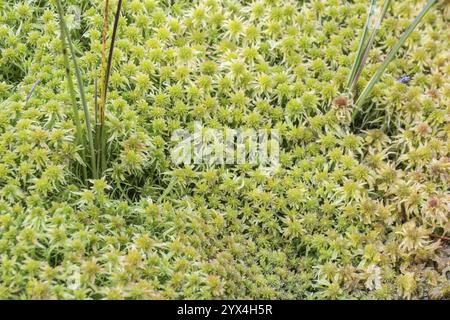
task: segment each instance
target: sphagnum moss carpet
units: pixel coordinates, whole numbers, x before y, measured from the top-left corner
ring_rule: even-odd
[[[449,155],[450,49],[448,1],[388,1],[384,14],[382,0],[374,6],[367,0],[342,1],[211,0],[199,1],[127,0],[102,1],[0,1],[0,298],[5,299],[352,299],[448,299],[450,291],[449,273]],[[269,149],[278,153],[269,171],[255,163],[205,162],[178,163],[172,154],[179,141],[173,138],[175,132],[194,133],[200,122],[202,130],[273,130],[278,136]],[[376,81],[371,82],[401,38],[402,43]],[[406,37],[402,37],[418,16],[417,24]]]

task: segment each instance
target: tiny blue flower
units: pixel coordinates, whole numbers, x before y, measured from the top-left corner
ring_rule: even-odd
[[[405,84],[410,83],[408,82],[412,79],[411,78],[410,76],[403,76],[397,80],[398,83],[402,83]]]

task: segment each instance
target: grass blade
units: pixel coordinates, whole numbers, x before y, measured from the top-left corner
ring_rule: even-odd
[[[375,39],[376,33],[379,28],[381,25],[383,19],[386,14],[390,4],[391,0],[385,0],[383,6],[382,10],[379,17],[373,29],[368,42],[365,48],[364,53],[359,64],[359,66],[357,70],[349,90],[352,93],[356,86],[360,76],[365,66],[370,50],[371,49]]]
[[[75,123],[76,129],[76,142],[77,144],[81,143],[83,145],[82,150],[82,158],[85,163],[86,161],[85,151],[86,149],[86,145],[82,135],[81,123],[78,112],[77,107],[76,95],[72,78],[70,70],[70,65],[67,46],[65,35],[64,26],[64,16],[61,4],[57,0],[57,7],[60,23],[60,36],[62,52],[64,60],[65,67],[65,71],[71,99],[72,104],[73,118]],[[86,167],[82,165],[83,176],[85,183],[87,179],[87,172]]]
[[[356,73],[360,65],[362,57],[364,50],[364,45],[366,41],[368,34],[372,16],[376,5],[376,0],[371,0],[371,4],[369,8],[369,9],[365,26],[363,31],[363,35],[361,37],[357,52],[357,55],[351,70],[348,81],[347,86],[348,88],[353,83]]]
[[[29,92],[26,97],[25,104],[27,104],[34,92],[40,81],[38,78],[38,81],[37,79]]]
[[[112,36],[109,51],[108,62],[107,60],[106,76],[104,86],[104,94],[105,104],[106,102],[108,89],[108,85],[110,76],[113,55],[117,33],[118,25],[120,17],[120,13],[122,4],[122,0],[119,0],[116,12],[115,17]],[[103,115],[103,123],[104,121],[104,113]]]
[[[355,110],[353,114],[353,120],[362,106],[365,100],[371,92],[376,83],[377,83],[383,74],[385,70],[389,64],[395,57],[395,56],[401,47],[406,41],[407,39],[433,5],[438,1],[436,0],[429,0],[425,7],[424,7],[420,13],[414,20],[408,28],[402,35],[398,41],[394,46],[382,64],[377,70],[359,97],[355,105]]]
[[[102,138],[101,140],[102,132],[102,127],[101,123],[104,118],[106,100],[104,87],[105,83],[106,63],[107,63],[106,52],[108,29],[109,25],[108,21],[109,15],[109,0],[105,0],[104,7],[104,22],[102,40],[102,56],[100,76],[101,95],[100,100],[98,111],[99,111],[95,118],[96,120],[96,147],[97,167],[99,172],[103,171],[100,167],[102,153]],[[100,115],[101,119],[98,118]]]
[[[60,0],[57,0],[58,13],[60,17],[60,24],[62,32],[66,39],[72,57],[73,65],[74,63],[75,74],[83,107],[87,132],[87,135],[90,152],[91,169],[93,174],[94,179],[98,179],[96,164],[92,130],[89,111],[85,94],[83,82],[80,70],[78,64],[75,52],[70,36],[69,31],[66,24],[64,20],[64,14],[62,6]],[[66,74],[68,70],[70,70],[68,65],[66,65]],[[65,51],[67,57],[67,47]]]
[[[109,0],[105,0],[104,13],[104,25],[102,39],[102,53],[101,72],[100,79],[102,86],[105,84],[105,79],[106,61],[107,63],[106,56],[106,47],[108,30],[108,26],[109,4]],[[100,106],[99,111],[100,114],[104,114],[105,100],[106,102],[105,92],[106,92],[104,87],[103,86],[102,90]]]
[[[122,4],[122,0],[119,0],[118,3],[114,21],[113,30],[107,63],[106,71],[106,75],[104,80],[103,91],[103,106],[106,106],[107,97],[109,80],[110,76],[115,43],[120,16]],[[105,121],[105,107],[101,110],[100,119],[100,128],[101,150],[101,164],[100,168],[103,173],[106,169],[106,144]]]
[[[95,74],[94,85],[94,118],[97,119],[98,113],[98,85],[97,74]]]
[[[99,108],[98,95],[98,80],[97,73],[95,74],[94,85],[94,112],[95,126],[94,135],[95,151],[97,171],[98,173],[100,170],[99,166],[100,160],[99,162],[100,146],[100,130],[98,130],[99,126],[98,121]]]

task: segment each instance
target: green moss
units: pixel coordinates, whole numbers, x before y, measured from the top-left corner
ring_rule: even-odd
[[[117,299],[185,298],[190,299],[232,298],[275,299],[360,298],[364,299],[449,298],[449,287],[445,269],[448,263],[449,151],[448,107],[450,96],[448,60],[440,49],[449,46],[443,4],[433,8],[373,90],[369,102],[370,121],[361,120],[361,129],[351,125],[352,104],[345,94],[345,87],[367,11],[367,1],[312,1],[204,1],[199,4],[177,0],[171,8],[161,1],[125,1],[115,50],[107,111],[109,168],[101,179],[92,180],[85,187],[73,168],[82,163],[75,141],[75,130],[59,41],[58,18],[52,1],[38,8],[18,1],[0,6],[0,255],[0,298]],[[213,128],[238,127],[278,129],[283,138],[279,169],[269,176],[248,165],[216,167],[177,167],[170,159],[172,133],[179,128],[193,129],[195,120]],[[89,109],[93,116],[94,77],[101,60],[102,2],[83,2],[82,29],[71,32],[86,87]],[[408,0],[394,2],[375,40],[376,49],[370,56],[357,88],[362,89],[386,53],[423,4]],[[37,79],[41,80],[27,104],[24,100]],[[406,84],[396,83],[404,74],[413,78]]]

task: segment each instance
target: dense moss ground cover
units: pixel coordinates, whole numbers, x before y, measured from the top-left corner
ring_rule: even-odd
[[[0,298],[7,299],[225,298],[344,299],[449,298],[449,146],[450,68],[449,7],[446,1],[438,1],[411,36],[374,89],[358,116],[352,120],[353,104],[345,88],[367,12],[368,1],[213,0],[197,1],[130,0],[124,1],[114,54],[106,114],[108,131],[108,169],[102,179],[92,180],[85,186],[79,174],[80,153],[75,142],[75,126],[61,48],[56,1],[0,1]],[[279,167],[269,176],[251,165],[176,166],[170,158],[172,132],[180,128],[192,130],[195,120],[210,128],[263,128],[279,130],[283,139]],[[101,62],[101,38],[103,27],[103,1],[64,1],[68,24],[84,78],[90,111],[94,113],[94,84]],[[425,1],[394,1],[379,31],[356,90],[361,90]],[[110,2],[112,20],[116,1]],[[35,83],[36,87],[28,101],[26,97]],[[80,106],[79,118],[85,117]]]

